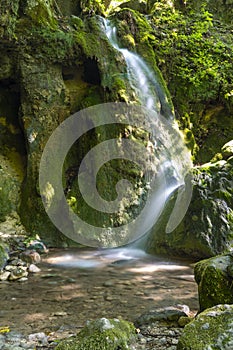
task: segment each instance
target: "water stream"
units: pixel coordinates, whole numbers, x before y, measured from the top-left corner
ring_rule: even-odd
[[[168,101],[168,99],[163,88],[162,87],[156,74],[137,53],[132,52],[125,48],[121,48],[118,42],[117,33],[117,28],[111,24],[110,20],[104,18],[104,25],[107,37],[112,46],[123,55],[127,66],[127,76],[130,83],[140,104],[161,114],[169,120],[174,119],[174,115]]]

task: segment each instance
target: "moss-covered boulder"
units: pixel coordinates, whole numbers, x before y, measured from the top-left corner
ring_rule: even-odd
[[[130,323],[126,321],[117,319],[110,319],[102,318],[95,321],[88,322],[86,326],[77,336],[63,341],[54,349],[59,350],[116,350],[118,349],[125,350],[129,349],[130,344],[134,343],[136,339],[136,330],[134,326]]]
[[[208,309],[201,313],[190,323],[186,326],[180,338],[177,346],[177,350],[215,350],[219,349],[224,350],[229,350],[233,348],[233,330],[232,326],[233,312],[233,305],[229,305],[219,305],[212,308]]]
[[[193,193],[191,202],[185,216],[176,229],[169,233],[165,233],[165,229],[168,218],[174,206],[174,197],[168,202],[167,207],[160,220],[161,224],[155,227],[146,244],[149,252],[167,254],[195,259],[201,259],[214,256],[232,248],[233,237],[233,167],[230,161],[223,160],[215,163],[209,163],[193,169]]]
[[[233,304],[233,254],[229,252],[229,254],[217,256],[210,259],[204,260],[197,263],[194,270],[195,275],[195,279],[198,285],[199,301],[201,311],[203,310],[219,304]]]

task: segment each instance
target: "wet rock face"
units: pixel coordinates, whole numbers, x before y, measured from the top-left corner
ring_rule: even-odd
[[[201,311],[216,305],[221,304],[233,304],[233,254],[228,254],[226,255],[222,255],[209,259],[198,262],[195,267],[195,279],[198,285],[199,299],[200,309]]]
[[[165,210],[164,221],[164,230],[156,230],[149,239],[147,245],[149,252],[153,252],[162,253],[196,259],[201,259],[214,256],[232,248],[233,210],[233,168],[231,158],[226,161],[223,160],[215,163],[209,163],[193,169],[193,193],[191,202],[187,212],[184,218],[177,228],[171,233],[165,233],[166,218],[170,213],[173,206],[172,200],[168,204],[167,213]]]
[[[233,330],[232,326],[233,310],[233,305],[229,305],[219,305],[208,309],[198,315],[196,319],[186,326],[180,338],[178,343],[177,350],[186,350],[190,349],[195,350],[204,350],[206,349],[211,350],[218,349],[225,350],[229,350],[233,348]]]
[[[61,342],[56,348],[56,350],[71,350],[94,349],[102,349],[115,350],[120,349],[124,350],[129,349],[129,345],[133,343],[136,339],[136,331],[133,324],[123,320],[115,319],[110,319],[102,318],[95,321],[88,322],[86,326],[75,338],[71,338],[67,340]]]

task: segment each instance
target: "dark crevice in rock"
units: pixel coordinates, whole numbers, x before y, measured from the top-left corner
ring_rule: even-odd
[[[100,85],[101,81],[100,74],[97,63],[98,62],[94,59],[87,58],[84,62],[84,80],[88,83],[95,85]]]

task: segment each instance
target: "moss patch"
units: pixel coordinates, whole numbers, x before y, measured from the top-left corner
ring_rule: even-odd
[[[136,337],[136,331],[133,324],[123,320],[115,319],[109,319],[104,318],[94,321],[88,322],[87,326],[75,337],[61,342],[55,349],[58,350],[93,350],[97,349],[102,350],[116,350],[118,349],[125,350],[129,349],[130,344],[135,341]]]

